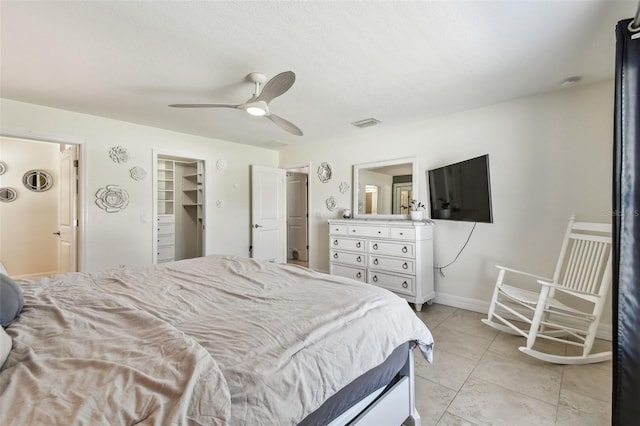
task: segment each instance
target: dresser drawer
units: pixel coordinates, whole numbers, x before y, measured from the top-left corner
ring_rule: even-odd
[[[355,225],[348,227],[348,235],[353,236],[373,237],[388,238],[389,236],[389,227],[373,226],[361,226]]]
[[[364,268],[360,268],[331,263],[330,266],[330,274],[344,277],[353,279],[362,282],[366,282],[366,271]]]
[[[415,273],[415,264],[414,260],[405,258],[397,258],[373,255],[369,255],[369,262],[368,264],[370,268],[382,269],[400,272],[402,273],[413,274]]]
[[[159,234],[157,240],[158,246],[165,245],[173,245],[174,243],[174,234],[162,235]]]
[[[389,241],[369,241],[368,244],[369,245],[368,249],[369,253],[376,254],[383,254],[413,258],[415,257],[415,245],[412,243],[405,243]]]
[[[390,274],[373,270],[368,270],[368,283],[376,285],[401,294],[411,295],[415,295],[415,277],[409,276]]]
[[[174,260],[174,247],[172,246],[169,246],[165,247],[158,247],[157,254],[157,261],[159,262],[163,262],[170,261]]]
[[[345,264],[356,265],[365,267],[366,263],[366,259],[368,257],[364,254],[353,253],[333,250],[330,250],[330,262],[337,262]]]
[[[330,242],[331,248],[335,249],[356,251],[360,251],[364,252],[366,248],[366,243],[364,240],[344,238],[332,237]]]
[[[390,236],[392,239],[411,240],[415,240],[416,232],[415,228],[404,228],[390,227]]]
[[[175,222],[175,218],[174,215],[158,215],[157,219],[158,221],[158,223],[173,223]]]
[[[173,234],[175,231],[175,224],[173,223],[159,223],[157,229],[159,235],[162,234]]]
[[[346,235],[347,233],[347,226],[345,225],[340,225],[330,224],[329,227],[330,235]]]

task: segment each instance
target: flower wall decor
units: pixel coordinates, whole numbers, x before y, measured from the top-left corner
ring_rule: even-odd
[[[131,178],[137,181],[143,180],[146,177],[147,173],[142,167],[136,166],[132,168],[131,167],[130,172]]]
[[[325,162],[324,162],[318,167],[317,174],[319,179],[322,183],[326,183],[327,182],[331,179],[332,175],[332,170],[329,164]]]
[[[340,184],[339,189],[340,193],[345,194],[350,188],[349,184],[345,181],[342,181]]]
[[[100,188],[96,193],[96,205],[102,209],[109,213],[119,212],[127,206],[129,202],[129,195],[127,191],[117,185],[108,185],[104,188]]]
[[[121,146],[115,146],[110,149],[109,154],[110,157],[114,162],[119,163],[126,163],[128,160],[128,153],[127,149]]]
[[[219,159],[216,163],[216,167],[218,171],[222,171],[226,169],[227,165],[227,162],[223,159]]]
[[[0,202],[4,202],[6,203],[13,202],[17,197],[17,192],[15,189],[8,187],[4,187],[0,188]]]
[[[327,208],[329,211],[333,211],[336,209],[337,205],[335,198],[332,196],[328,197],[325,202]]]

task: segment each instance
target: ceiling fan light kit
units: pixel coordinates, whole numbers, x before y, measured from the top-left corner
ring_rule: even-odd
[[[271,80],[267,81],[265,75],[260,73],[255,72],[251,73],[247,76],[248,80],[255,84],[255,90],[253,96],[244,103],[235,105],[233,104],[171,104],[170,107],[179,108],[227,108],[242,109],[252,116],[265,117],[282,129],[292,134],[299,136],[303,135],[303,131],[289,121],[270,112],[269,103],[275,98],[283,94],[290,89],[295,81],[295,74],[291,71],[285,71],[275,76]]]

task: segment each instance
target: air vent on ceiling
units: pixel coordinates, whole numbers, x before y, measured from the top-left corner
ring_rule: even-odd
[[[374,118],[368,118],[366,119],[365,119],[353,122],[351,124],[357,127],[362,128],[370,127],[378,124],[382,122],[381,121]]]

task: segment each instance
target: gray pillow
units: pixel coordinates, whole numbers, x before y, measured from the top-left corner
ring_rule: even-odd
[[[24,303],[23,293],[21,289],[11,278],[4,274],[0,274],[0,325],[3,327],[7,327],[17,316],[22,310]]]

